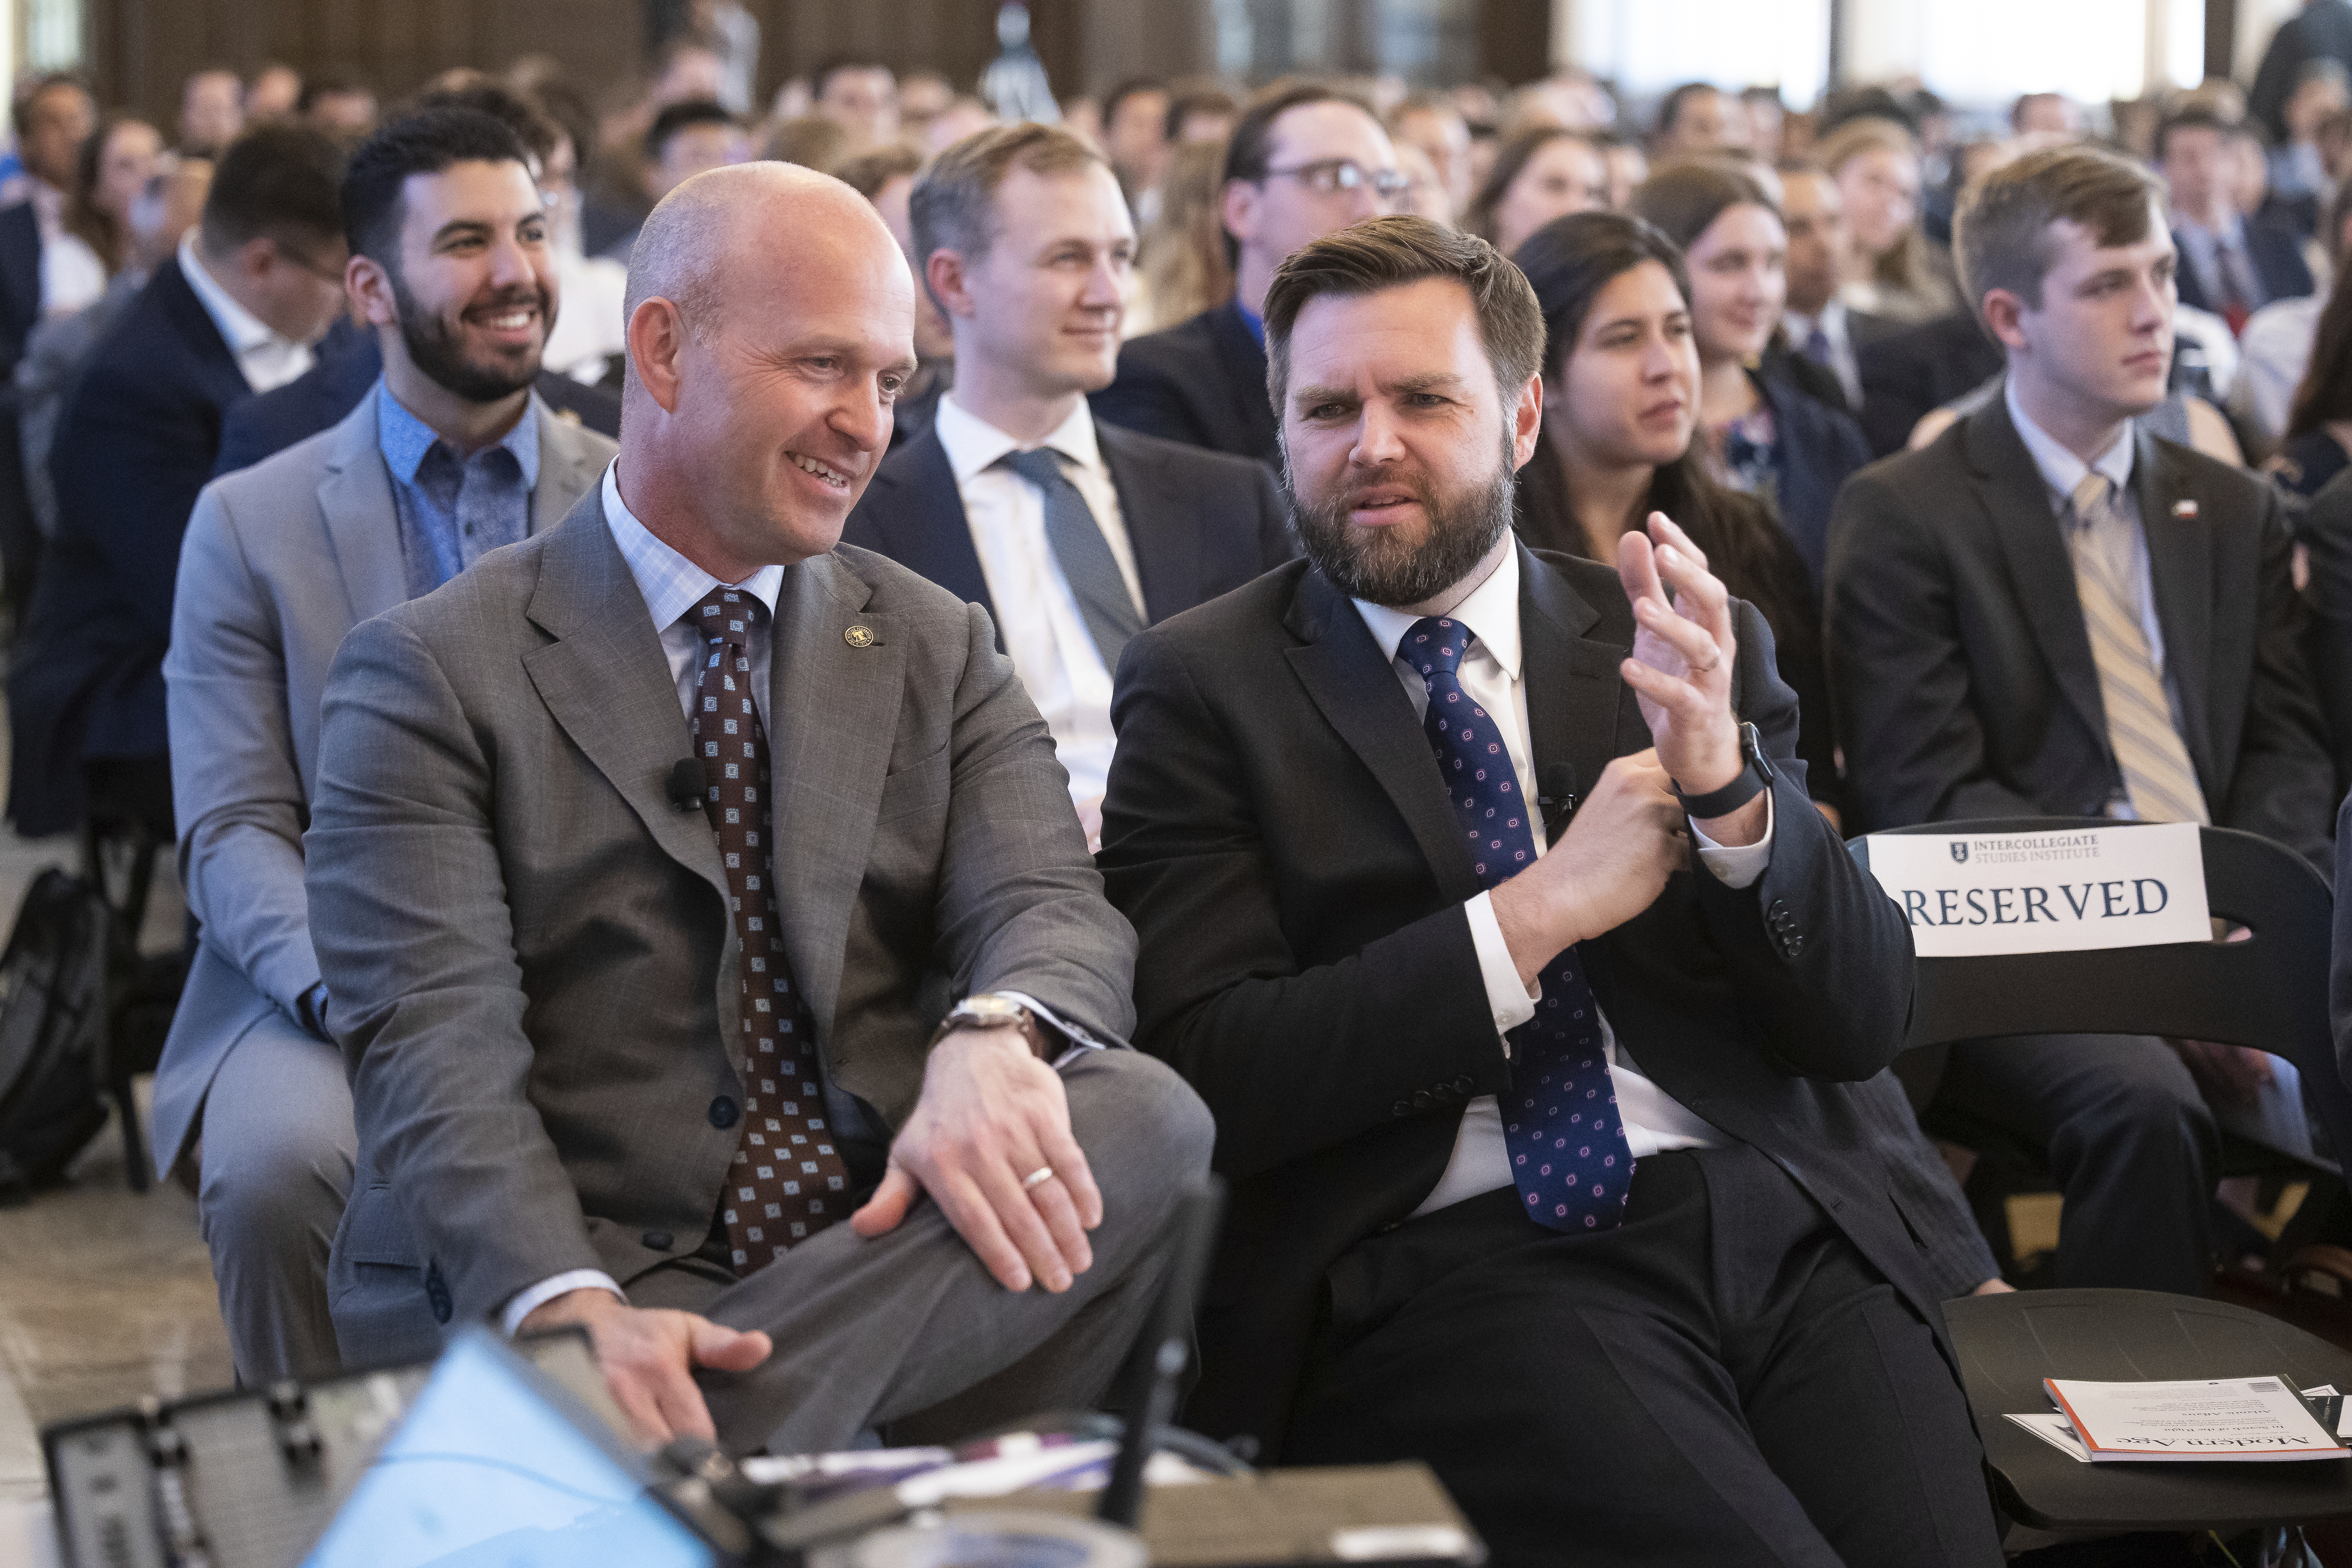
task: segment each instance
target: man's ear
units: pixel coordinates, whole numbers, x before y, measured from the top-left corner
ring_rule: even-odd
[[[1520,388],[1517,404],[1513,415],[1513,466],[1515,472],[1529,461],[1535,450],[1541,427],[1544,401],[1544,379],[1539,373],[1532,377]]]
[[[388,270],[373,259],[363,255],[352,255],[347,262],[344,277],[344,287],[353,312],[360,321],[370,326],[396,326],[398,319],[394,289]]]
[[[977,313],[967,281],[964,258],[956,251],[942,247],[933,251],[926,262],[924,278],[929,293],[944,316],[950,319],[970,319]]]
[[[2026,303],[2020,296],[2007,289],[1995,288],[1986,291],[1980,308],[1981,319],[1995,339],[2007,348],[2024,348],[2026,340],[2021,329],[2021,319],[2028,309]]]
[[[633,368],[650,396],[667,413],[675,413],[682,388],[681,361],[687,337],[678,308],[667,298],[654,296],[641,302],[628,321],[626,334],[627,350]]]
[[[1226,183],[1221,199],[1221,219],[1225,231],[1238,242],[1245,244],[1255,235],[1256,206],[1263,193],[1259,187],[1245,180],[1235,179]]]

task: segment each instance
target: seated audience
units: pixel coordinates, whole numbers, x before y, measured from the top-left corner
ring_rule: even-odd
[[[1616,559],[1623,534],[1641,531],[1654,510],[1677,519],[1731,594],[1756,606],[1773,632],[1777,671],[1800,701],[1797,749],[1812,799],[1834,811],[1839,777],[1821,642],[1818,600],[1802,556],[1765,503],[1717,483],[1699,431],[1701,355],[1693,334],[1688,277],[1680,249],[1651,225],[1628,215],[1590,213],[1548,225],[1512,257],[1533,287],[1547,330],[1542,423],[1533,455],[1519,472],[1515,526],[1530,547],[1607,563]]]
[[[2249,428],[2258,450],[2267,456],[2289,442],[2296,399],[2311,363],[2322,315],[2345,276],[2345,259],[2352,251],[2352,186],[2332,201],[2319,237],[2326,244],[2335,288],[2273,302],[2252,314],[2241,337],[2238,371],[2230,392],[2230,408]],[[2316,477],[2287,476],[2288,486],[2307,497],[2335,472],[2330,465]]]
[[[1607,210],[1610,205],[1608,169],[1597,147],[1585,135],[1556,126],[1538,125],[1516,132],[1498,147],[1492,165],[1462,216],[1462,228],[1486,240],[1506,256],[1514,254],[1533,234],[1557,218],[1578,213]]]
[[[687,99],[667,105],[656,117],[644,140],[644,193],[654,204],[693,174],[751,160],[751,141],[739,119],[716,99]],[[635,227],[600,254],[626,265],[636,233]]]
[[[173,838],[163,661],[171,629],[173,571],[191,507],[215,465],[224,411],[251,392],[286,384],[310,367],[313,344],[342,306],[341,155],[332,142],[310,129],[274,122],[239,137],[221,158],[199,222],[98,345],[61,414],[49,464],[58,505],[58,527],[8,674],[7,702],[12,740],[9,817],[26,837],[79,826],[92,795],[116,814],[143,821],[158,839]]]
[[[1702,368],[1698,421],[1717,480],[1763,500],[1790,536],[1816,581],[1824,560],[1829,516],[1840,485],[1871,458],[1866,444],[1827,371],[1773,349],[1785,297],[1786,234],[1767,191],[1743,172],[1718,163],[1687,163],[1661,171],[1635,193],[1632,211],[1657,226],[1685,252],[1689,268],[1691,328]]]
[[[928,430],[946,388],[953,382],[955,364],[953,337],[927,289],[918,287],[914,339],[918,362],[916,371],[900,386],[892,404],[893,428],[891,445],[893,451]],[[830,172],[870,201],[913,269],[919,268],[910,215],[911,193],[924,160],[909,147],[895,143],[848,160]]]
[[[1231,132],[1223,172],[1220,216],[1237,285],[1232,300],[1176,324],[1129,340],[1120,350],[1117,379],[1090,401],[1097,419],[1147,434],[1274,464],[1277,458],[1276,421],[1265,396],[1266,361],[1260,311],[1274,272],[1286,257],[1310,240],[1393,207],[1405,188],[1386,134],[1368,105],[1334,89],[1301,84],[1270,92],[1254,103]]]
[[[1400,151],[1408,145],[1418,149],[1434,168],[1451,213],[1457,218],[1466,211],[1476,184],[1472,176],[1470,129],[1458,110],[1441,95],[1423,93],[1403,98],[1388,114],[1387,128],[1393,143]]]
[[[1631,138],[1610,132],[1598,133],[1597,139],[1607,172],[1608,185],[1607,210],[1622,211],[1629,205],[1633,192],[1649,177],[1648,160],[1639,143]]]
[[[488,551],[551,527],[595,486],[614,444],[553,414],[531,392],[561,287],[526,150],[508,126],[477,110],[436,107],[394,121],[355,151],[341,188],[352,305],[380,345],[381,378],[336,428],[207,487],[198,499],[181,555],[167,677],[184,884],[202,937],[157,1074],[152,1132],[158,1168],[168,1171],[203,1138],[197,1205],[239,1377],[248,1385],[330,1375],[340,1365],[326,1292],[327,1254],[349,1190],[354,1146],[350,1091],[327,1019],[330,1000],[308,931],[301,836],[319,767],[320,698],[332,655],[353,624],[445,582]]]
[[[1166,124],[1167,140],[1173,147],[1197,143],[1223,143],[1229,139],[1241,113],[1241,106],[1230,94],[1213,89],[1196,89],[1176,94],[1169,108]]]
[[[2352,463],[2352,271],[2338,278],[2314,330],[2310,363],[2305,369],[2273,469],[2274,477],[2291,496],[2315,497]]]
[[[30,333],[14,375],[26,499],[43,540],[55,537],[58,501],[47,462],[66,398],[95,349],[198,219],[211,183],[213,166],[206,160],[173,158],[168,170],[152,174],[127,209],[121,265],[99,299],[78,312],[45,318]]]
[[[178,152],[184,156],[218,158],[244,130],[243,83],[236,72],[224,67],[209,67],[194,71],[184,80],[176,126]]]
[[[1406,181],[1405,191],[1396,204],[1396,211],[1424,217],[1444,226],[1454,227],[1456,213],[1437,167],[1419,147],[1399,143],[1394,149],[1397,165]]]
[[[304,89],[304,78],[290,66],[276,60],[267,62],[247,81],[242,107],[247,122],[253,123],[287,117],[297,112]]]
[[[1853,826],[1863,831],[1934,821],[2039,815],[2210,822],[2262,833],[2327,867],[2335,779],[2298,641],[2301,626],[2279,500],[2267,485],[2132,425],[2166,393],[2176,259],[2156,182],[2137,166],[2098,150],[2058,149],[2030,155],[1990,174],[1963,204],[1957,237],[1967,288],[2008,360],[2004,392],[1925,449],[1869,468],[1844,489],[1832,527],[1826,620]],[[2003,1128],[2044,1150],[2064,1198],[2053,1283],[2203,1292],[2210,1279],[2217,1134],[2209,1092],[2227,1106],[2267,1073],[2266,1059],[2228,1048],[2136,1037],[2055,1036],[1957,1043],[1929,1109]],[[2301,1113],[2292,1105],[2273,1140],[2291,1137]]]
[[[1704,82],[1690,82],[1671,89],[1660,102],[1652,139],[1652,154],[1661,162],[1727,152],[1746,152],[1752,145],[1752,129],[1746,106],[1740,99]]]
[[[2309,64],[2326,57],[2352,66],[2352,8],[2340,0],[2305,1],[2298,12],[2284,16],[2265,48],[2246,99],[2248,110],[2275,139],[2289,134],[2284,110]]]
[[[1401,215],[1332,235],[1290,258],[1266,297],[1274,386],[1307,559],[1135,639],[1123,665],[1102,862],[1112,898],[1138,929],[1138,1042],[1178,1065],[1212,1106],[1233,1205],[1199,1326],[1203,1372],[1185,1419],[1215,1437],[1251,1431],[1281,1464],[1428,1461],[1503,1563],[1999,1563],[1978,1447],[1939,1328],[1945,1281],[1920,1244],[1937,1232],[1886,1156],[1894,1135],[1929,1159],[1890,1076],[1911,997],[1905,923],[1805,799],[1795,696],[1773,674],[1770,633],[1663,514],[1621,540],[1614,567],[1528,551],[1509,532],[1512,484],[1539,433],[1544,319],[1528,282],[1482,242]]]
[[[849,137],[845,155],[869,151],[897,140],[900,132],[897,79],[889,68],[876,61],[839,57],[817,68],[812,82],[814,112],[840,125]],[[942,103],[933,112],[934,118],[949,107]]]
[[[1234,270],[1220,213],[1225,149],[1221,141],[1181,142],[1172,149],[1154,222],[1143,235],[1139,285],[1121,329],[1135,337],[1163,325],[1180,323],[1230,302],[1234,289]]]
[[[1171,151],[1166,121],[1171,96],[1166,84],[1151,77],[1136,77],[1118,83],[1101,101],[1102,147],[1129,203],[1132,221],[1139,231],[1146,228],[1158,209],[1160,191]]]
[[[2242,332],[2251,313],[2273,300],[2312,293],[2315,283],[2294,233],[2242,214],[2237,204],[2231,175],[2232,129],[2209,112],[2189,109],[2169,117],[2158,132],[2157,155],[2168,188],[2174,244],[2180,256],[2178,282],[2180,303],[2223,316],[2233,332]]]
[[[864,199],[827,176],[766,162],[702,174],[676,189],[649,217],[632,271],[626,413],[620,461],[560,524],[353,629],[328,676],[306,856],[311,937],[352,1074],[359,1166],[331,1263],[331,1301],[344,1360],[368,1365],[426,1355],[456,1326],[583,1324],[640,1442],[688,1433],[777,1454],[841,1448],[872,1427],[917,1441],[963,1436],[1041,1406],[1086,1406],[1100,1396],[1148,1310],[1176,1198],[1204,1172],[1213,1130],[1196,1097],[1160,1063],[1117,1043],[1131,1021],[1132,931],[1104,901],[1046,733],[981,612],[892,562],[835,543],[889,437],[888,399],[912,366],[913,284],[898,246]]]
[[[1746,113],[1749,136],[1745,151],[1748,155],[1760,160],[1769,165],[1776,163],[1782,158],[1789,111],[1779,87],[1760,85],[1743,89],[1738,98]]]
[[[2352,107],[2352,78],[2348,78],[2344,62],[2324,58],[2306,65],[2284,107],[2285,136],[2267,151],[2268,183],[2272,193],[2289,201],[2308,201],[2315,208],[2324,205],[2334,187],[2318,144],[2320,127],[2332,116]]]
[[[306,123],[341,141],[354,141],[372,131],[380,114],[377,98],[372,89],[355,79],[335,77],[320,77],[304,85],[299,100],[299,114]]]
[[[1085,397],[1111,381],[1135,237],[1115,177],[1100,157],[1066,131],[1026,123],[983,132],[941,153],[915,186],[909,207],[924,285],[951,329],[959,378],[939,404],[932,428],[885,460],[844,531],[845,541],[875,550],[990,612],[1014,668],[1046,724],[1091,838],[1114,743],[1109,715],[1113,676],[1125,644],[1139,630],[1240,585],[1292,557],[1286,516],[1264,465],[1093,422]]]
[[[77,157],[74,179],[65,205],[61,231],[43,253],[43,315],[51,316],[82,310],[105,293],[109,281],[121,269],[127,247],[129,210],[156,171],[163,142],[159,132],[145,121],[124,116],[110,116],[84,141]]]
[[[2044,91],[2022,94],[2012,104],[2009,118],[2011,132],[2019,137],[2032,136],[2070,139],[2081,136],[2084,128],[2082,109],[2063,94]]]
[[[1843,297],[1854,308],[1897,321],[1917,323],[1949,312],[1958,304],[1931,244],[1919,229],[1920,162],[1917,141],[1903,123],[1870,114],[1845,120],[1814,145],[1811,156],[1838,186],[1853,245]]]
[[[1844,221],[1842,194],[1836,183],[1815,165],[1800,163],[1780,168],[1781,212],[1787,240],[1785,269],[1786,297],[1780,323],[1786,341],[1799,355],[1833,376],[1846,409],[1859,416],[1864,406],[1857,346],[1898,330],[1895,322],[1850,307],[1838,296],[1852,241]]]

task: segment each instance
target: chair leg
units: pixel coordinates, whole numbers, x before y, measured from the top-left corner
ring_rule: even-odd
[[[151,1187],[150,1160],[147,1139],[144,1135],[131,1080],[127,1076],[116,1080],[111,1091],[121,1132],[128,1185],[132,1193],[144,1195]]]

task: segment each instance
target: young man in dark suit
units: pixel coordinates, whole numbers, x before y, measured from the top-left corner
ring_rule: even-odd
[[[1265,395],[1266,361],[1262,311],[1267,286],[1286,256],[1307,242],[1371,215],[1395,211],[1407,185],[1378,117],[1359,99],[1329,88],[1304,84],[1269,95],[1252,105],[1232,131],[1225,164],[1222,219],[1236,283],[1234,299],[1171,328],[1131,340],[1119,350],[1117,380],[1092,398],[1095,415],[1106,423],[1275,465],[1278,462],[1276,419]]]
[[[2252,312],[2276,300],[2311,294],[2315,283],[2302,254],[2300,236],[2291,229],[2241,212],[2237,198],[2237,141],[2248,133],[2204,110],[2187,110],[2169,117],[2158,130],[2155,152],[2168,189],[2173,244],[2179,254],[2177,273],[2179,303],[2222,316],[2234,334],[2241,331]]]
[[[270,124],[244,135],[222,156],[199,224],[97,347],[61,416],[50,455],[59,522],[9,674],[8,703],[13,741],[9,814],[20,832],[33,836],[79,826],[91,790],[172,838],[163,660],[170,634],[174,569],[193,504],[214,467],[225,409],[247,395],[293,381],[311,366],[313,345],[344,303],[341,272],[346,258],[338,199],[342,154],[319,131]]]
[[[1216,1435],[1252,1431],[1286,1463],[1428,1459],[1506,1563],[1997,1563],[2000,1554],[1968,1415],[1938,1327],[1937,1220],[1915,1204],[1887,1150],[1920,1141],[1885,1068],[1900,1043],[1912,988],[1909,932],[1804,795],[1794,695],[1777,678],[1762,618],[1727,595],[1685,534],[1660,515],[1622,544],[1617,569],[1525,550],[1508,530],[1514,472],[1532,455],[1540,417],[1541,312],[1525,278],[1482,241],[1402,215],[1356,225],[1292,256],[1268,294],[1267,323],[1290,492],[1308,558],[1134,639],[1122,664],[1102,864],[1111,896],[1139,931],[1137,1043],[1178,1065],[1212,1107],[1233,1207],[1199,1322],[1204,1370],[1187,1420]]]
[[[923,280],[954,334],[960,374],[928,431],[886,459],[843,534],[991,611],[1002,643],[1051,729],[1080,813],[1094,831],[1113,742],[1108,706],[1119,653],[1132,632],[1245,582],[1292,556],[1285,511],[1263,465],[1095,423],[1085,397],[1110,382],[1136,237],[1114,173],[1097,152],[1060,129],[1026,123],[984,131],[941,153],[914,190],[909,206]]]
[[[2298,641],[2302,622],[2277,496],[2256,478],[2132,427],[2165,393],[2172,341],[2176,254],[2151,177],[2105,152],[2070,147],[2028,156],[1989,175],[1959,212],[1956,250],[1970,298],[2008,358],[2005,392],[1924,448],[1873,466],[1847,484],[1832,523],[1827,607],[1832,682],[1845,737],[1850,802],[1863,831],[1932,821],[2042,815],[2213,822],[2273,837],[2327,869],[2334,777]],[[1969,1042],[1953,1048],[1937,1103],[2010,1129],[2045,1148],[2065,1197],[2055,1282],[2201,1292],[2210,1276],[2216,1131],[2207,1092],[2247,1110],[2273,1081],[2267,1057],[2190,1042],[2177,1052],[2153,1038],[2067,1036]],[[2300,1109],[2288,1099],[2273,1135],[2294,1139]]]

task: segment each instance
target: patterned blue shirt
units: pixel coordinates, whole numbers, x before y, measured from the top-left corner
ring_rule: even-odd
[[[522,417],[501,441],[464,458],[398,402],[380,379],[376,390],[379,444],[392,481],[410,598],[431,592],[491,550],[528,538],[531,499],[539,470],[538,398],[533,392]]]

